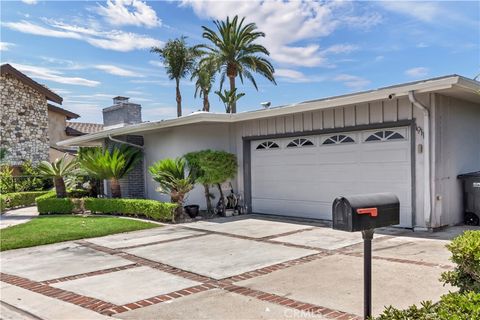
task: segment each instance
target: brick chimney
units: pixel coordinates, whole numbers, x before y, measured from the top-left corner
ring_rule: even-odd
[[[113,105],[102,110],[103,116],[104,129],[108,129],[125,126],[142,122],[141,111],[141,105],[129,102],[129,97],[118,96],[113,98]]]

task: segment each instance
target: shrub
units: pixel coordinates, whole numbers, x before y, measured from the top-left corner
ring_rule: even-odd
[[[452,240],[452,242],[446,246],[452,253],[451,259],[456,265],[455,270],[442,273],[442,280],[446,283],[459,287],[461,291],[474,291],[480,294],[480,231],[475,231],[466,231],[461,235]]]
[[[386,308],[384,312],[380,316],[374,319],[381,320],[428,320],[432,319],[439,320],[448,320],[452,319],[459,320],[463,320],[480,319],[480,294],[470,291],[461,293],[457,292],[451,293],[444,295],[438,303],[434,304],[430,301],[422,302],[420,307],[414,305],[404,310],[399,310],[390,306]]]
[[[131,216],[145,216],[154,220],[163,221],[171,221],[173,218],[174,212],[177,207],[176,204],[160,202],[155,200],[137,199],[116,199],[94,198],[85,198],[84,203],[85,209],[89,210],[93,213],[116,214]]]
[[[46,194],[36,198],[37,205],[37,209],[40,214],[68,214],[72,213],[75,208],[73,201],[69,198],[56,198],[56,192],[52,191]]]
[[[48,191],[34,191],[32,192],[25,192],[9,193],[0,195],[0,212],[3,212],[4,209],[33,205],[35,204],[35,198],[48,193]]]

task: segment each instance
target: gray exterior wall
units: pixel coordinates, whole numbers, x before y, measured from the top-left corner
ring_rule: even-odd
[[[470,102],[438,94],[435,97],[435,158],[434,211],[435,225],[450,225],[460,223],[463,218],[462,184],[456,177],[460,174],[480,170],[480,105]]]
[[[163,201],[170,201],[169,196],[161,194],[155,190],[159,185],[152,178],[147,168],[157,161],[166,158],[175,158],[192,151],[197,151],[206,149],[223,150],[230,152],[235,153],[234,143],[230,143],[231,130],[229,124],[197,124],[164,130],[149,134],[144,135],[145,151],[145,157],[147,174],[146,175],[146,186],[147,198],[155,199]],[[189,193],[186,202],[188,204],[197,204],[204,208],[206,207],[205,199],[202,186],[196,186],[194,190]],[[217,200],[219,194],[212,188]]]

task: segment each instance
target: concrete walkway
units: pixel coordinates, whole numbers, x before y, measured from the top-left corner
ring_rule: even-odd
[[[38,216],[36,205],[31,207],[26,207],[15,209],[9,210],[5,213],[0,216],[0,229],[6,228],[12,226],[20,224],[25,223]]]
[[[122,319],[234,320],[263,319],[361,319],[363,299],[362,260],[362,239],[360,234],[335,231],[322,225],[268,219],[258,216],[250,215],[178,225],[173,225],[109,236],[1,252],[1,300],[10,306],[25,311],[24,318],[30,315],[43,319],[106,319],[110,317]],[[446,245],[451,238],[463,232],[465,228],[455,227],[441,232],[425,233],[394,229],[378,230],[373,241],[373,312],[378,315],[388,304],[401,308],[427,300],[437,301],[441,295],[456,288],[445,286],[438,280],[442,272],[453,268]]]

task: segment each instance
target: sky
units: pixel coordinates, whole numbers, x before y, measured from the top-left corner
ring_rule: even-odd
[[[119,95],[130,97],[130,101],[141,104],[144,122],[176,117],[175,88],[158,56],[149,51],[152,46],[161,46],[170,39],[186,36],[189,46],[207,42],[202,38],[202,26],[214,28],[213,20],[223,20],[236,14],[257,25],[258,29],[266,34],[259,42],[270,51],[270,60],[275,68],[276,86],[257,74],[258,91],[248,82],[242,84],[237,79],[238,91],[247,94],[238,101],[238,112],[261,108],[261,102],[271,102],[272,106],[277,106],[451,74],[458,74],[471,78],[480,73],[480,1],[437,1],[433,2],[405,1],[354,2],[342,1],[303,2],[299,1],[138,1],[134,0],[84,1],[55,1],[23,0],[25,1],[1,1],[0,59],[2,64],[9,63],[35,80],[47,86],[64,98],[63,107],[81,115],[77,121],[102,123],[102,109],[112,105],[112,98]],[[202,99],[194,97],[194,87],[189,77],[181,81],[184,115],[202,109]],[[220,85],[217,80],[210,96],[212,112],[225,112],[224,106],[214,93]]]

